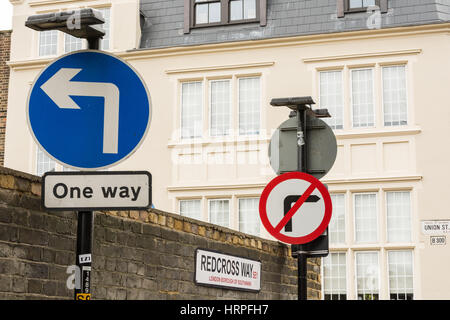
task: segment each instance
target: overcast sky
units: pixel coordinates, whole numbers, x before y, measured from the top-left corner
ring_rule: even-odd
[[[9,0],[0,0],[0,30],[7,30],[12,28],[11,24],[12,12],[12,6]]]

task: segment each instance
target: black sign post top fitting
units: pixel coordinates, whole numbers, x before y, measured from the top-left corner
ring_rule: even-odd
[[[317,118],[327,118],[331,117],[327,109],[319,109],[313,110],[310,106],[315,104],[315,103],[311,96],[305,96],[303,97],[297,97],[277,98],[273,98],[270,103],[272,107],[280,107],[285,106],[291,109],[296,112],[299,111],[306,111],[308,114]],[[295,116],[293,112],[291,117]]]

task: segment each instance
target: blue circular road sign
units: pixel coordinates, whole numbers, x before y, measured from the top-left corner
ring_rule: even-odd
[[[52,158],[65,166],[83,170],[93,170],[102,169],[115,165],[130,156],[141,144],[149,128],[151,117],[151,99],[145,83],[138,73],[125,61],[108,53],[92,50],[82,50],[64,55],[47,66],[38,76],[34,82],[29,94],[27,106],[27,120],[30,130],[38,145]]]

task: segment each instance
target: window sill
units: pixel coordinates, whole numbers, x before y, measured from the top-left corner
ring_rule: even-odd
[[[344,129],[334,130],[335,135],[337,139],[352,139],[359,138],[382,137],[392,136],[407,135],[415,135],[421,133],[421,128],[417,126],[400,126],[396,127],[382,127],[362,128]]]
[[[224,26],[235,25],[247,24],[256,23],[260,23],[260,19],[252,19],[250,20],[240,20],[232,21],[225,23],[209,23],[192,25],[190,28],[191,30],[194,29],[200,29],[207,28]]]
[[[370,8],[368,7],[363,7],[365,8],[350,9],[346,11],[344,11],[344,14],[350,14],[355,13],[368,12],[366,11]]]

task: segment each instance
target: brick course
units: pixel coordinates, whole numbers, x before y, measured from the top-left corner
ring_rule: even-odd
[[[280,243],[251,236],[218,226],[153,209],[148,211],[123,211],[95,212],[94,222],[92,299],[280,299],[285,300],[297,298],[297,262],[290,257],[290,247]],[[73,299],[73,291],[66,288],[66,268],[75,263],[76,227],[76,214],[72,212],[42,212],[40,205],[40,178],[13,170],[0,167],[0,299]],[[262,261],[261,291],[256,293],[197,286],[194,281],[195,248],[202,248]],[[320,299],[320,259],[309,259],[308,270],[308,299]]]

